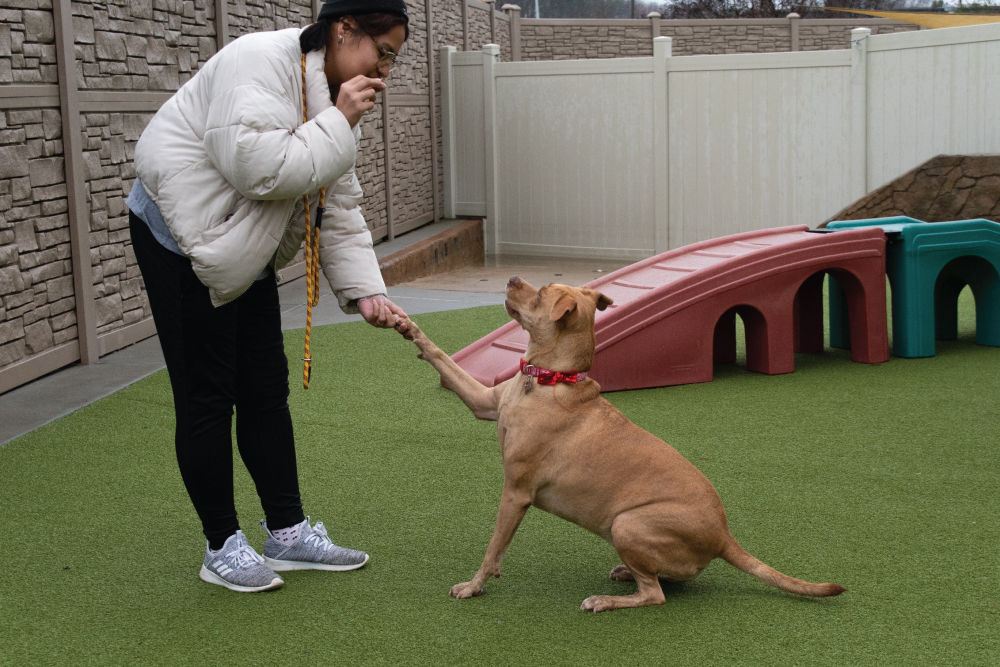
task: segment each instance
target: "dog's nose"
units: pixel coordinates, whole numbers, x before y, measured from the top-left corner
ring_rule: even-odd
[[[520,277],[515,275],[510,278],[507,285],[508,288],[516,288],[520,286],[523,282]]]

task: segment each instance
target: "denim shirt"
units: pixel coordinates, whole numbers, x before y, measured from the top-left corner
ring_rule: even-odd
[[[179,255],[184,255],[169,230],[156,203],[151,198],[143,186],[138,176],[134,181],[126,202],[127,207],[148,226],[155,239],[165,248]]]

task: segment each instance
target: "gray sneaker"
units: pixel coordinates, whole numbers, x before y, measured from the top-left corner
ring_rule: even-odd
[[[264,560],[248,543],[242,531],[238,530],[235,534],[229,537],[221,549],[214,555],[206,546],[206,556],[198,577],[204,581],[225,587],[231,590],[242,592],[256,592],[278,588],[284,584],[284,580],[265,564]]]
[[[297,541],[291,545],[287,546],[278,541],[267,528],[265,520],[260,522],[269,536],[262,551],[264,560],[274,571],[305,570],[313,569],[331,571],[346,571],[360,568],[368,562],[369,556],[365,552],[345,548],[333,544],[328,535],[322,522],[317,522],[314,526],[310,526],[310,519],[308,516],[301,525]]]

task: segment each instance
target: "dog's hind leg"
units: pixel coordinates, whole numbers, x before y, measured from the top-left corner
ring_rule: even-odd
[[[615,519],[611,528],[612,543],[624,563],[612,571],[612,578],[621,581],[635,580],[638,588],[635,594],[624,596],[593,596],[583,601],[580,609],[597,612],[629,607],[635,607],[664,604],[665,597],[658,578],[658,567],[661,561],[661,541],[655,536],[650,536],[648,508],[623,513]]]
[[[581,610],[597,612],[629,607],[636,607],[663,604],[666,600],[656,574],[643,573],[639,574],[633,571],[632,575],[638,586],[637,592],[631,595],[621,596],[608,596],[602,595],[592,596],[583,601],[581,605]]]

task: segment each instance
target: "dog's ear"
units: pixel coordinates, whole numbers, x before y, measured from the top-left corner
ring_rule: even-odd
[[[602,311],[614,303],[610,297],[605,296],[604,294],[592,289],[586,288],[584,291],[589,297],[594,299],[596,309]]]
[[[554,303],[550,311],[550,320],[557,321],[565,317],[572,312],[576,310],[577,306],[576,299],[570,293],[562,293]]]
[[[596,296],[597,296],[596,305],[597,310],[604,310],[613,304],[613,300],[602,293],[598,292],[597,291]]]

